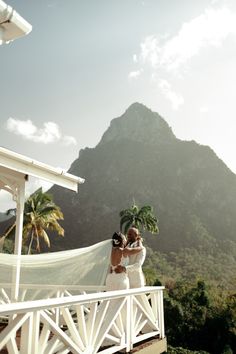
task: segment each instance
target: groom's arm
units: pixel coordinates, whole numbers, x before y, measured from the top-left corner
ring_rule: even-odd
[[[131,264],[127,266],[126,265],[126,269],[129,273],[130,272],[137,270],[141,268],[145,260],[146,254],[146,250],[144,247],[143,250],[139,252],[136,256],[136,262],[133,264]]]

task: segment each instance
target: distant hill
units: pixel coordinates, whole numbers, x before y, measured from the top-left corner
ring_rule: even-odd
[[[11,218],[13,216],[9,214],[10,215],[6,215],[6,213],[0,212],[0,223]]]
[[[65,237],[58,242],[58,238],[53,239],[52,250],[73,248],[89,245],[104,239],[110,238],[113,232],[119,229],[119,211],[130,206],[134,200],[138,205],[151,204],[159,220],[160,235],[145,235],[146,242],[152,249],[168,255],[178,254],[177,259],[171,263],[174,268],[179,255],[187,250],[195,250],[190,255],[197,251],[196,259],[212,256],[212,268],[215,262],[221,262],[218,257],[230,259],[230,265],[234,267],[236,262],[236,176],[217,156],[210,147],[201,145],[193,141],[184,141],[177,139],[164,119],[157,113],[153,112],[142,104],[133,103],[121,117],[113,119],[98,145],[94,148],[86,148],[80,151],[79,156],[72,164],[69,172],[86,179],[85,183],[81,186],[78,194],[69,191],[55,186],[49,191],[54,195],[54,200],[62,209],[65,219],[63,223],[65,230]]]

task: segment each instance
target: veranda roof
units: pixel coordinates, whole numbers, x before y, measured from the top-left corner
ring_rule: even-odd
[[[7,149],[0,146],[0,166],[12,171],[9,173],[13,174],[17,177],[19,174],[24,175],[28,175],[42,179],[54,184],[56,184],[71,190],[76,191],[78,190],[78,184],[84,183],[84,179],[73,175],[68,173],[62,169],[52,167],[48,165],[30,158]]]
[[[15,39],[23,36],[27,34],[32,30],[32,26],[23,18],[10,6],[1,0],[0,1],[0,44],[11,41]]]

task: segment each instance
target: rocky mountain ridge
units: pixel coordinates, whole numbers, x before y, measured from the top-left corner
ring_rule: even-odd
[[[78,195],[74,194],[59,187],[53,187],[51,191],[55,200],[61,207],[65,216],[64,226],[66,232],[65,237],[61,244],[54,243],[54,247],[71,248],[88,245],[110,237],[113,231],[119,228],[119,211],[131,205],[134,199],[139,205],[152,204],[160,223],[160,236],[147,236],[147,242],[155,249],[165,251],[174,251],[184,247],[207,245],[213,240],[235,240],[236,220],[235,216],[236,206],[236,177],[209,147],[200,145],[193,141],[182,141],[176,138],[171,129],[162,117],[139,103],[135,103],[129,107],[121,117],[113,119],[98,145],[94,148],[87,148],[80,151],[79,158],[72,163],[69,172],[85,178],[86,182],[81,187]],[[221,219],[224,214],[224,223]]]

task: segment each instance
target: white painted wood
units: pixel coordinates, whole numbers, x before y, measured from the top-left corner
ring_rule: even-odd
[[[42,311],[41,314],[42,317],[44,321],[43,321],[45,324],[45,321],[48,322],[51,328],[51,331],[57,336],[58,336],[61,341],[71,349],[72,353],[78,354],[76,353],[82,353],[82,352],[78,346],[71,340],[66,333],[61,330],[51,318]]]
[[[19,298],[19,300],[20,302],[24,301],[25,297],[27,293],[27,289],[24,289],[21,294]]]
[[[10,6],[1,0],[0,1],[0,16],[1,20],[0,29],[0,44],[14,40],[29,33],[32,29],[32,26],[23,18]]]
[[[23,223],[24,210],[25,196],[25,181],[20,182],[18,186],[17,207],[16,218],[15,243],[14,248],[14,254],[18,256],[17,261],[16,268],[14,268],[12,278],[12,282],[13,286],[12,289],[11,298],[12,302],[17,301],[19,293],[20,273],[20,258],[22,246]]]
[[[39,348],[38,352],[40,352],[37,354],[43,354],[45,349],[48,342],[48,341],[50,334],[50,327],[48,323],[45,323],[41,331],[39,341],[38,348]]]
[[[130,352],[132,348],[132,344],[131,342],[132,338],[132,334],[130,321],[131,315],[131,308],[133,304],[132,305],[131,299],[131,295],[128,299],[127,297],[127,302],[126,309],[127,313],[126,322],[126,352]]]
[[[102,334],[104,331],[102,330],[103,324],[104,326],[104,321],[106,321],[106,316],[109,310],[109,305],[110,307],[111,303],[109,300],[107,303],[103,302],[102,307],[103,305],[103,309],[99,309],[98,317],[97,315],[95,326],[96,330],[94,334],[94,336],[92,344],[93,347],[95,352],[97,352],[103,341],[106,336],[106,334],[108,331],[106,333]],[[113,321],[112,327],[114,330],[114,323]],[[119,345],[120,343],[121,338],[119,336]]]
[[[139,323],[139,326],[136,327],[135,336],[136,338],[137,336],[141,331],[147,323],[149,321],[146,319]],[[134,338],[133,339],[134,341]]]
[[[122,334],[123,332],[124,334],[124,327],[123,320],[121,314],[122,313],[119,313],[117,318],[116,321],[117,326]]]
[[[61,169],[55,168],[48,165],[32,159],[4,148],[0,147],[0,165],[13,171],[19,172],[28,175],[33,176],[37,178],[45,180],[53,184],[59,185],[77,192],[78,188],[78,184],[85,182],[82,178],[72,175]]]
[[[124,304],[126,300],[121,298],[122,299],[117,299],[110,302],[109,310],[107,311],[107,315],[105,320],[103,322],[100,331],[99,336],[96,341],[94,345],[97,351],[98,350],[102,343],[108,332],[112,326]]]
[[[114,346],[101,351],[101,352],[98,353],[101,354],[99,353],[103,354],[110,354],[120,352],[120,350],[124,349],[124,346],[122,345],[120,346]],[[95,354],[93,353],[88,353],[91,354]]]
[[[88,342],[87,329],[85,319],[84,305],[80,305],[82,306],[76,306],[77,322],[78,330],[80,335],[83,342],[86,347],[88,346]]]
[[[1,331],[0,336],[0,350],[3,348],[12,337],[14,338],[16,332],[28,318],[30,315],[30,313],[27,313],[18,315]]]
[[[121,337],[118,338],[110,334],[107,334],[106,337],[106,339],[110,340],[111,343],[120,344],[121,338]]]
[[[144,341],[148,339],[156,336],[159,335],[160,332],[158,331],[154,331],[152,332],[146,333],[139,336],[135,338],[133,344],[134,344]]]
[[[32,315],[33,320],[32,331],[32,335],[31,339],[32,343],[32,353],[37,354],[38,354],[39,335],[40,323],[40,312],[38,311],[34,311]]]
[[[80,354],[95,354],[114,353],[124,348],[128,353],[134,344],[161,333],[157,324],[157,318],[154,314],[156,311],[153,307],[154,300],[150,304],[148,300],[157,297],[157,316],[164,332],[163,303],[163,298],[162,296],[163,288],[157,287],[147,287],[147,288],[82,295],[12,304],[0,305],[0,315],[13,314],[18,314],[0,335],[0,345],[2,345],[1,338],[9,337],[5,340],[10,350],[9,354],[18,354],[15,340],[16,330],[22,326],[22,335],[21,353],[32,354],[66,354],[70,352]],[[61,312],[61,317],[66,325],[66,330],[60,329],[61,321],[58,323],[52,319],[52,313],[55,313],[55,309]],[[43,327],[39,336],[40,322]],[[85,309],[89,307],[89,311],[86,315]],[[147,298],[146,293],[152,294]],[[30,318],[24,317],[26,313]],[[30,317],[30,311],[34,313]],[[144,334],[139,333],[144,330]]]
[[[140,297],[139,299],[135,298],[135,301],[137,305],[144,314],[148,320],[149,323],[152,327],[153,325],[153,328],[157,329],[157,325],[156,320],[153,315],[153,313],[151,313],[150,309],[147,309],[146,306],[142,306],[146,303],[141,302],[143,303],[140,302]]]
[[[5,290],[2,288],[1,291],[3,297],[5,301],[5,302],[10,303],[11,303],[11,302]]]
[[[66,323],[68,327],[68,331],[70,332],[70,335],[73,340],[76,344],[81,350],[82,351],[84,351],[85,347],[81,338],[74,322],[71,316],[70,312],[68,308],[62,308],[61,311]]]
[[[140,330],[139,328],[140,322],[141,324],[141,320],[143,316],[142,312],[141,314],[140,312],[139,315],[136,321],[135,322],[135,330],[136,336],[138,334]]]
[[[163,292],[158,292],[158,299],[159,315],[158,313],[159,320],[160,334],[160,338],[164,338],[165,337],[164,322],[164,316],[163,299]]]
[[[97,303],[92,303],[90,307],[90,312],[88,317],[87,326],[87,333],[89,333],[88,344],[90,346],[91,346],[93,339],[93,335],[95,320],[97,308]]]
[[[98,306],[98,310],[96,315],[95,324],[94,328],[95,328],[93,337],[92,342],[92,346],[94,346],[97,340],[100,336],[100,331],[103,324],[104,320],[105,317],[110,304],[110,301],[104,301],[103,303]]]
[[[113,324],[112,329],[114,331],[115,335],[121,338],[122,336],[123,331],[122,333],[116,323],[117,319]]]
[[[19,354],[18,348],[16,342],[15,338],[11,337],[8,343],[7,344],[7,348],[8,354]]]
[[[67,349],[60,349],[62,350],[58,350],[57,354],[65,354],[69,353],[69,350]]]
[[[46,354],[52,354],[56,353],[57,348],[60,346],[60,342],[59,337],[58,339],[55,335],[53,338],[48,341],[50,342],[48,342],[44,352]]]
[[[148,297],[144,294],[141,295],[136,297],[136,299],[139,303],[141,307],[142,306],[147,314],[147,317],[151,318],[154,323],[155,321],[155,317],[151,306],[148,300]]]
[[[152,310],[155,318],[157,319],[158,315],[157,300],[157,295],[156,293],[152,293],[150,294],[151,302]]]
[[[29,354],[33,353],[32,342],[33,323],[33,313],[29,313],[30,315],[29,317],[22,326],[21,331],[20,352],[25,354]]]

